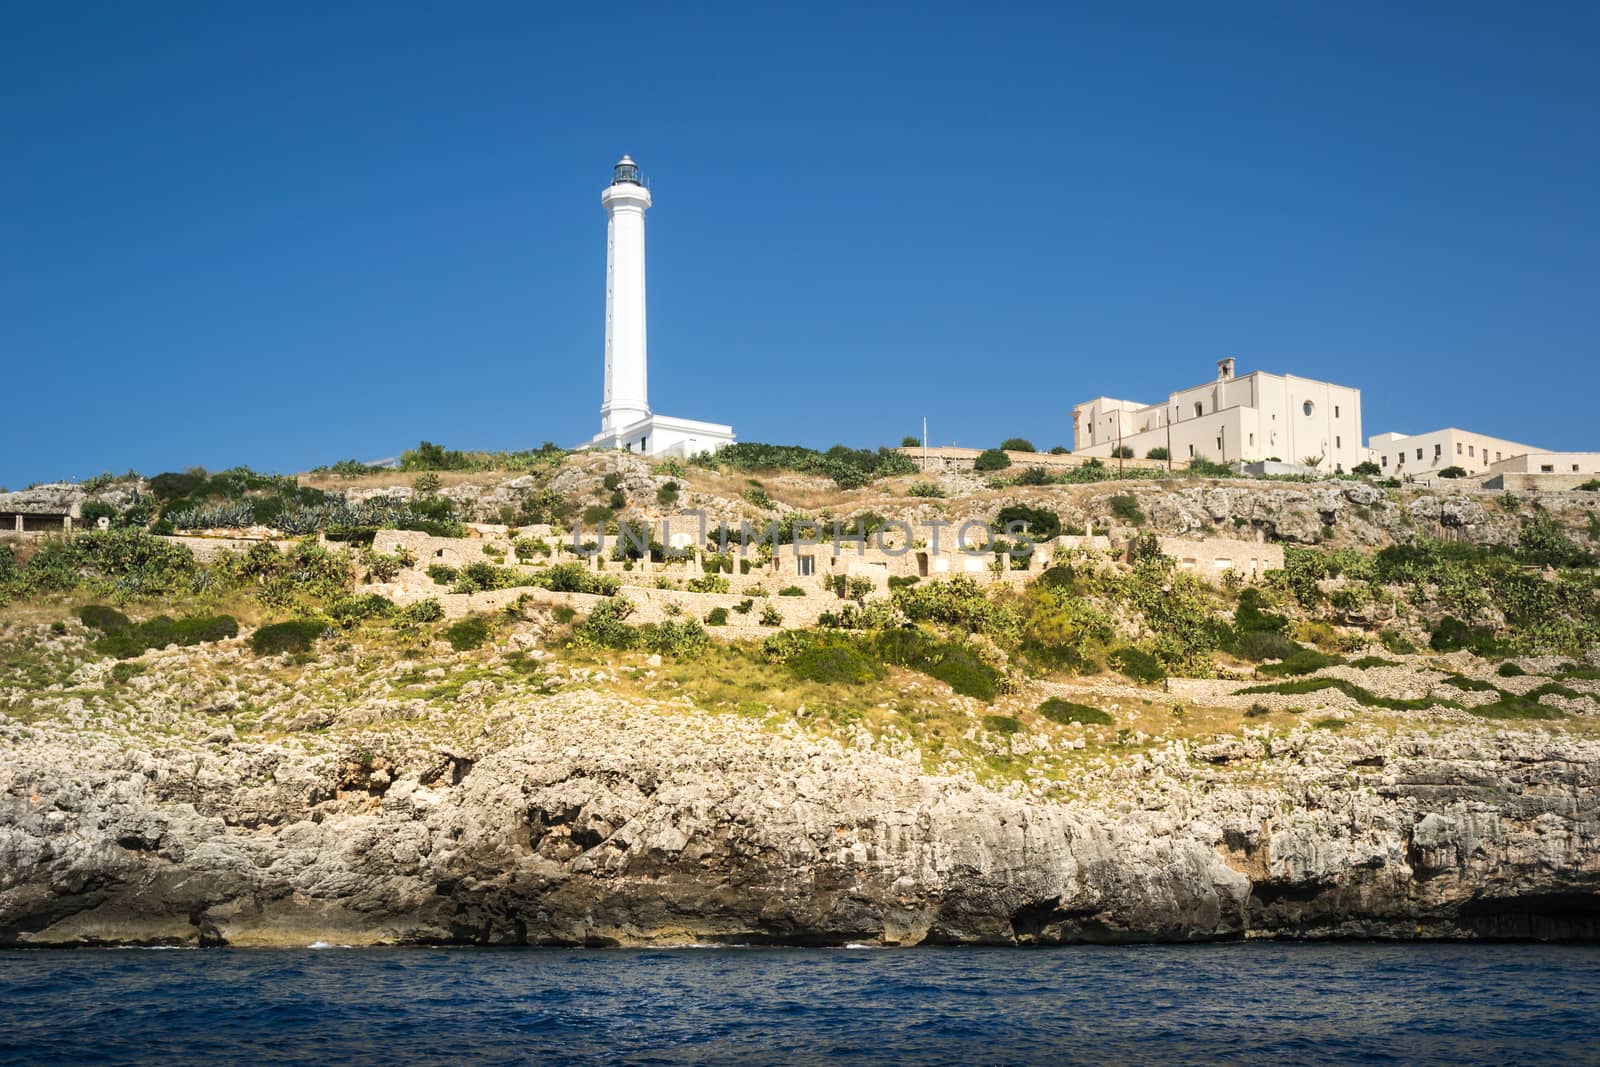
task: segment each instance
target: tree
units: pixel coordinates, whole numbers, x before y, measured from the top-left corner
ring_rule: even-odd
[[[1443,478],[1458,479],[1467,476],[1467,471],[1463,468],[1457,465],[1453,465],[1445,468],[1439,472],[1439,476]]]
[[[1001,443],[1000,449],[1006,451],[1036,452],[1036,450],[1032,442],[1026,439],[1017,437],[1007,439]]]
[[[975,470],[981,472],[1002,470],[1011,466],[1013,461],[1004,452],[998,449],[989,449],[980,453],[975,462]]]
[[[1317,456],[1309,456],[1302,458],[1301,462],[1304,466],[1315,469],[1322,463],[1324,457],[1319,455]]]
[[[1071,450],[1063,445],[1058,445],[1050,448],[1050,454],[1055,455],[1066,455],[1071,454]]]
[[[1034,508],[1020,503],[1001,508],[997,516],[997,526],[1003,530],[1014,522],[1021,523],[1025,531],[1032,537],[1038,540],[1046,540],[1056,537],[1061,533],[1062,527],[1059,515],[1054,511],[1043,508]]]
[[[917,447],[921,445],[921,440],[917,437],[913,435],[905,435],[902,439],[901,446],[909,448],[912,447]]]
[[[1146,458],[1153,460],[1166,460],[1170,458],[1169,450],[1163,446],[1158,446],[1150,449],[1147,453]]]
[[[1112,451],[1112,458],[1121,458],[1123,459],[1134,458],[1134,451],[1131,446],[1124,445],[1114,447]]]
[[[1364,461],[1352,468],[1352,473],[1358,476],[1380,476],[1381,470],[1377,463],[1369,461]]]

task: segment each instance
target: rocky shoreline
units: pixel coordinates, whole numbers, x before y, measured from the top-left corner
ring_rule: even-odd
[[[693,709],[570,692],[498,707],[469,741],[445,746],[407,730],[357,722],[335,736],[309,732],[278,741],[240,741],[227,732],[140,742],[111,731],[0,719],[0,944],[12,946],[410,944],[650,945],[700,943],[1063,944],[1263,938],[1595,938],[1600,935],[1600,742],[1532,730],[1441,727],[1436,721],[1350,734],[1311,730],[1192,747],[1178,741],[1090,774],[1087,798],[1059,801],[923,770],[917,755]]]

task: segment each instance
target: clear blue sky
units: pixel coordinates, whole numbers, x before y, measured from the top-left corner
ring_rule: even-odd
[[[792,5],[439,3],[9,3],[0,4],[0,485],[117,470],[243,465],[277,471],[395,454],[423,437],[455,447],[511,448],[581,441],[597,430],[602,371],[604,215],[597,199],[617,155],[632,153],[652,181],[648,268],[652,407],[669,415],[732,422],[744,441],[893,444],[928,417],[934,442],[987,446],[1010,434],[1069,445],[1071,404],[1101,394],[1149,399],[1211,378],[1217,357],[1361,387],[1367,433],[1456,425],[1556,448],[1600,447],[1600,62],[1600,5],[1587,4]]]

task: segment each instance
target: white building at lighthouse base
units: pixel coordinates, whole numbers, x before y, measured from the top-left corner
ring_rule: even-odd
[[[688,458],[701,453],[714,452],[735,440],[732,426],[652,414],[629,424],[598,434],[582,447],[590,449],[616,449],[656,456],[673,456]]]

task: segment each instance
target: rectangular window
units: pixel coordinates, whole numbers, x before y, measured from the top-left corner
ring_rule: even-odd
[[[1388,464],[1388,456],[1381,456],[1381,465],[1386,468]]]
[[[1336,436],[1335,440],[1335,444],[1336,448],[1342,448],[1342,439],[1340,436]]]
[[[1541,472],[1546,473],[1553,473],[1553,464],[1546,464],[1541,466]]]
[[[1502,457],[1502,453],[1498,451],[1495,454],[1496,463],[1497,462],[1501,461]]]
[[[806,555],[797,557],[797,574],[802,577],[808,577],[814,575],[815,571],[815,557],[810,555]]]
[[[1188,452],[1189,458],[1194,458],[1195,452],[1194,445],[1190,444],[1188,447]]]
[[[1249,443],[1253,448],[1254,442],[1254,434],[1252,433],[1248,437]]]
[[[1462,454],[1463,448],[1463,444],[1460,442],[1456,442],[1456,453],[1458,456]]]
[[[1423,458],[1423,449],[1419,447],[1416,450],[1416,459],[1420,462]]]
[[[1475,446],[1469,444],[1467,452],[1469,457],[1475,457]]]
[[[1579,465],[1575,463],[1571,467],[1572,472],[1576,473],[1579,472]]]
[[[1442,455],[1442,445],[1436,443],[1434,450],[1434,457],[1437,461]]]
[[[1334,417],[1337,418],[1340,416],[1340,408],[1337,404],[1334,407]]]

